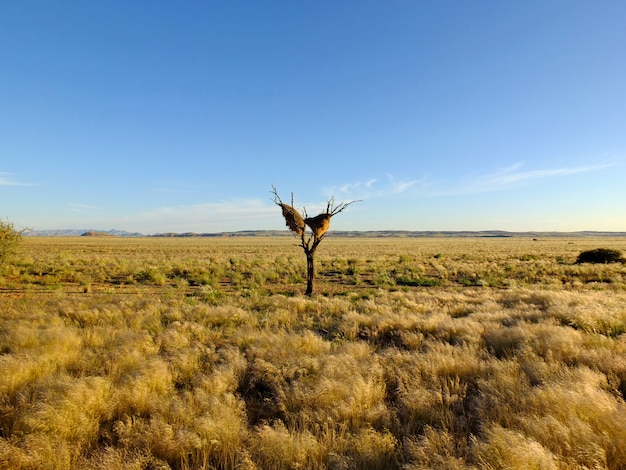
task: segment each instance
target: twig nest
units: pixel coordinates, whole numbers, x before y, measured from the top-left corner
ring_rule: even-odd
[[[304,223],[309,226],[313,233],[316,238],[320,238],[328,230],[330,226],[330,221],[333,214],[327,213],[322,213],[314,217],[304,219]]]
[[[305,222],[303,218],[297,210],[292,206],[282,203],[278,204],[281,206],[283,217],[285,218],[286,224],[292,232],[296,233],[299,236],[301,236],[305,229]]]

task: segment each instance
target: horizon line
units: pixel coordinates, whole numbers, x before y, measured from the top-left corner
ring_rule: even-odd
[[[41,230],[28,230],[23,233],[24,236],[32,237],[95,236],[106,236],[128,238],[177,238],[233,236],[258,236],[262,235],[275,236],[294,236],[290,231],[281,229],[253,229],[210,232],[159,232],[151,233],[133,232],[115,229],[104,230],[96,229],[45,229]],[[360,235],[385,234],[394,235],[410,234],[435,237],[439,234],[452,235],[457,234],[489,236],[493,237],[522,236],[564,236],[568,235],[605,236],[626,236],[626,231],[598,230],[509,230],[497,229],[475,230],[437,230],[429,229],[419,230],[397,229],[378,229],[374,230],[334,230],[327,233],[341,236]]]

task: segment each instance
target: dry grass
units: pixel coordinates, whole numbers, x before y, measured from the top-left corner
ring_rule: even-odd
[[[557,239],[535,242],[523,239],[328,239],[319,253],[318,296],[301,296],[305,261],[292,237],[268,239],[26,239],[19,262],[3,268],[0,290],[0,469],[112,469],[224,469],[247,468],[371,469],[626,468],[626,267],[622,265],[575,265],[577,253],[598,245],[598,239]],[[602,246],[623,250],[626,240],[602,240]]]

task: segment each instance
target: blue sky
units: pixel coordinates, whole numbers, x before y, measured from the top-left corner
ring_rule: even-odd
[[[333,219],[332,230],[626,230],[626,1],[375,1],[129,1],[111,0],[104,2],[27,0],[0,4],[0,217],[36,230],[69,228],[118,229],[147,233],[192,231],[203,232],[285,228],[279,209],[270,201],[272,184],[287,201],[293,191],[297,207],[315,215],[332,195],[338,201],[362,200]]]

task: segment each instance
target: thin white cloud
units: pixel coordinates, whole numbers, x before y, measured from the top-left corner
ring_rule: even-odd
[[[84,204],[76,203],[68,203],[67,205],[68,209],[72,212],[83,213],[87,213],[95,211],[100,210],[98,207]]]
[[[344,194],[348,195],[360,191],[364,190],[368,190],[373,187],[377,180],[376,178],[370,178],[369,180],[362,182],[348,183],[343,185],[339,187],[334,188],[337,194]]]
[[[147,233],[164,232],[193,232],[204,233],[239,230],[255,229],[262,225],[280,227],[281,215],[274,204],[257,199],[243,199],[215,202],[211,202],[160,208],[124,218],[118,222],[126,226],[130,226],[134,230]],[[264,219],[267,223],[263,224]]]
[[[490,173],[461,178],[453,182],[441,180],[436,182],[426,177],[419,179],[396,179],[392,174],[387,174],[385,178],[373,178],[363,181],[349,183],[322,189],[325,195],[334,196],[338,199],[371,199],[388,197],[411,192],[411,194],[431,197],[473,194],[502,191],[534,183],[538,181],[565,176],[599,171],[619,165],[619,160],[588,165],[569,167],[534,169],[524,169],[522,163],[517,163]]]
[[[467,194],[473,194],[508,190],[523,185],[531,184],[537,181],[553,178],[577,174],[588,173],[605,169],[616,166],[616,163],[602,163],[591,165],[572,167],[551,168],[530,170],[522,170],[522,165],[518,163],[509,167],[498,170],[494,172],[476,176],[459,182],[452,187],[435,190],[430,194],[433,196],[441,196]]]
[[[21,182],[16,179],[17,175],[15,173],[5,172],[0,172],[0,186],[34,186],[34,183]]]
[[[367,180],[343,184],[343,185],[324,188],[322,192],[329,197],[333,196],[339,199],[371,199],[400,194],[405,192],[417,185],[423,185],[427,184],[427,179],[401,180],[397,180],[392,174],[387,174],[385,179],[371,178]]]

